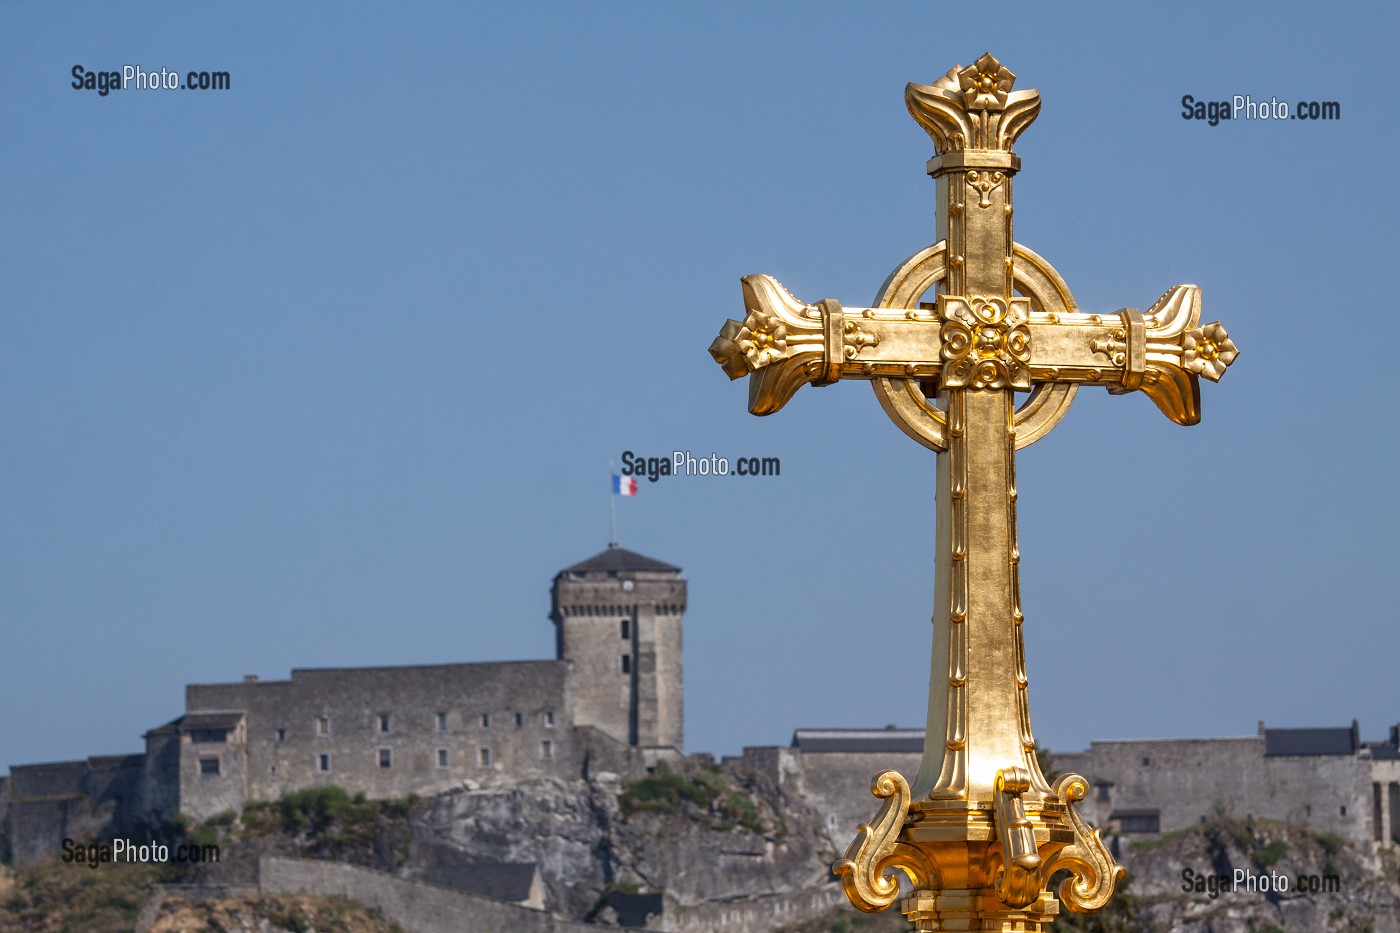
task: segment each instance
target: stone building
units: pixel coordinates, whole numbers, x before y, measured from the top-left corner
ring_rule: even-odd
[[[924,729],[899,729],[892,725],[882,729],[797,729],[788,747],[746,747],[740,756],[726,757],[723,764],[764,773],[786,792],[809,802],[821,816],[829,840],[838,851],[844,851],[859,825],[873,819],[881,802],[871,794],[871,779],[881,770],[892,769],[911,777],[916,774],[922,756]]]
[[[1341,728],[1301,729],[1266,728],[1261,722],[1256,736],[1232,738],[1094,741],[1088,751],[1052,754],[1052,768],[1083,774],[1091,783],[1091,795],[1079,805],[1081,814],[1107,836],[1161,833],[1195,825],[1216,814],[1273,819],[1336,834],[1358,844],[1400,844],[1400,725],[1392,726],[1385,741],[1361,742],[1357,723]],[[893,769],[912,779],[919,769],[924,732],[890,727],[883,729],[798,729],[789,747],[749,748],[725,762],[765,773],[787,791],[807,799],[823,816],[831,843],[841,851],[854,837],[857,825],[875,817],[881,802],[870,793],[870,781],[880,770]]]
[[[1056,768],[1078,771],[1091,781],[1091,793],[1082,806],[1085,817],[1108,833],[1128,834],[1165,832],[1197,824],[1218,813],[1239,817],[1263,817],[1337,834],[1357,843],[1400,844],[1400,725],[1392,726],[1385,741],[1361,742],[1356,721],[1349,727],[1300,729],[1267,728],[1260,722],[1257,735],[1238,738],[1094,741],[1087,752],[1053,756]]]
[[[56,854],[64,837],[108,836],[138,821],[157,822],[180,814],[199,819],[307,787],[334,785],[375,798],[431,793],[469,781],[481,784],[541,773],[573,777],[593,771],[636,772],[660,758],[683,754],[682,624],[687,584],[679,568],[624,549],[612,547],[555,575],[550,618],[556,627],[556,657],[551,660],[362,668],[296,669],[284,680],[188,685],[184,715],[145,733],[146,753],[14,767],[0,786],[0,823],[17,862]]]

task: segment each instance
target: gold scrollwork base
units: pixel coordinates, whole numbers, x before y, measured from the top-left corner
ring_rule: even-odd
[[[886,801],[872,823],[859,825],[856,838],[848,848],[846,856],[833,864],[833,873],[841,877],[846,896],[853,905],[864,912],[878,912],[893,904],[899,895],[898,879],[889,873],[899,869],[916,886],[928,886],[937,876],[915,848],[899,841],[911,800],[911,791],[907,782],[897,771],[887,770],[876,775],[872,782],[872,794]]]
[[[845,856],[832,866],[850,903],[864,912],[879,912],[899,901],[901,910],[919,931],[1048,931],[1061,903],[1074,913],[1092,913],[1105,908],[1125,871],[1115,863],[1096,830],[1083,821],[1073,806],[1086,797],[1088,782],[1077,774],[1063,774],[1053,784],[1053,797],[1041,802],[1021,800],[1032,784],[1024,768],[1010,767],[998,773],[995,799],[948,807],[937,801],[913,802],[908,782],[896,771],[882,771],[872,781],[872,793],[885,801],[873,822],[861,825]],[[1063,869],[1071,874],[1059,887],[1059,899],[1045,889],[1052,876]],[[898,871],[910,881],[912,893],[900,900]]]

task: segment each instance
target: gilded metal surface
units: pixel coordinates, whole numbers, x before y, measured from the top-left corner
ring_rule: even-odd
[[[939,295],[937,301],[938,315],[943,322],[940,331],[940,352],[944,365],[940,381],[944,388],[1030,388],[1029,365],[1030,361],[1029,300],[1025,298],[1004,298],[997,296],[964,297]]]
[[[1187,426],[1200,420],[1199,378],[1217,381],[1239,352],[1220,323],[1200,324],[1201,291],[1194,285],[1176,285],[1149,308],[1083,314],[1062,279],[1044,259],[1012,239],[1012,179],[1021,166],[1011,147],[1040,111],[1038,91],[1013,91],[1015,76],[989,53],[927,85],[908,85],[905,104],[937,148],[927,167],[938,189],[938,242],[915,254],[890,273],[871,307],[844,307],[834,299],[803,303],[768,275],[743,277],[745,318],[727,322],[709,350],[731,378],[749,376],[749,411],[763,416],[780,410],[803,384],[870,380],[882,407],[901,430],[937,453],[934,615],[925,756],[912,784],[890,770],[877,776],[871,790],[885,802],[834,867],[852,904],[865,911],[883,910],[899,899],[898,871],[913,885],[899,907],[919,930],[1048,931],[1060,905],[1045,886],[1056,871],[1071,872],[1058,897],[1073,912],[1092,912],[1106,906],[1123,871],[1074,807],[1088,792],[1084,778],[1070,773],[1049,785],[1036,762],[1023,646],[1016,519],[1015,451],[1048,434],[1066,413],[1080,385],[1100,385],[1117,394],[1142,391],[1173,421]],[[1017,408],[1015,390],[1030,391]]]
[[[860,825],[844,857],[833,864],[833,872],[841,877],[845,893],[851,903],[864,911],[875,912],[885,909],[899,897],[898,881],[887,872],[901,870],[916,888],[929,888],[936,880],[927,875],[931,866],[918,850],[899,840],[910,802],[909,784],[898,772],[888,770],[879,773],[872,781],[872,794],[886,801],[872,823]]]
[[[1091,913],[1105,908],[1111,899],[1117,882],[1127,873],[1117,865],[1100,837],[1099,831],[1088,826],[1071,805],[1065,812],[1074,829],[1075,843],[1060,850],[1054,855],[1041,872],[1043,884],[1056,870],[1067,869],[1073,877],[1062,882],[1059,892],[1060,898],[1076,913]],[[1067,773],[1057,779],[1053,789],[1066,803],[1071,804],[1085,799],[1089,783],[1079,774]]]

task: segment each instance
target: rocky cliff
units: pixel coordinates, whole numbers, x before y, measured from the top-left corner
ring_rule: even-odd
[[[1066,917],[1057,928],[1088,933],[1279,933],[1290,930],[1302,933],[1397,933],[1400,929],[1400,862],[1393,847],[1377,855],[1360,851],[1337,836],[1266,820],[1243,820],[1221,816],[1190,829],[1118,845],[1120,861],[1129,872],[1127,884],[1106,912],[1091,918]]]
[[[483,860],[538,863],[544,881],[546,908],[577,918],[596,919],[615,895],[662,894],[682,906],[802,891],[834,883],[829,867],[835,856],[821,829],[820,817],[802,801],[788,799],[761,777],[701,764],[662,768],[644,781],[627,782],[606,773],[589,782],[543,778],[502,788],[458,789],[435,798],[416,822],[413,851],[405,872],[411,876],[447,849]]]

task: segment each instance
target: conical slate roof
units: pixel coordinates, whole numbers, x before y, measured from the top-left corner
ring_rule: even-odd
[[[564,569],[561,573],[609,572],[628,571],[666,572],[680,573],[681,568],[654,559],[620,547],[611,547],[585,560]]]

